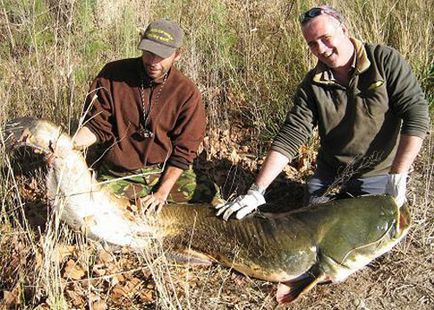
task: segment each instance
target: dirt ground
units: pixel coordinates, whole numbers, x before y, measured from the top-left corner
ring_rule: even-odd
[[[276,284],[249,278],[217,265],[210,267],[193,267],[185,265],[177,265],[165,258],[163,251],[156,250],[153,254],[135,253],[127,249],[116,249],[85,239],[63,227],[59,237],[48,254],[45,244],[50,229],[44,226],[50,216],[50,209],[47,205],[44,190],[41,186],[43,171],[18,178],[25,207],[24,217],[9,225],[3,224],[0,230],[1,262],[0,306],[13,309],[49,309],[59,305],[47,290],[46,278],[41,274],[53,272],[48,268],[55,269],[54,276],[58,282],[52,290],[57,291],[65,298],[60,304],[69,309],[434,309],[434,184],[433,179],[432,143],[428,142],[417,162],[408,187],[408,197],[412,212],[413,224],[410,232],[404,240],[393,249],[341,283],[318,285],[291,305],[278,305],[274,298]],[[239,160],[236,166],[229,159],[201,166],[217,180],[225,195],[234,191],[243,191],[253,178],[255,168],[253,160]],[[301,203],[303,178],[309,173],[309,159],[301,164],[305,169],[291,168],[272,185],[267,198],[280,206],[289,201]],[[28,233],[16,234],[10,232],[21,229]],[[28,228],[18,227],[19,223],[27,223]],[[33,235],[34,240],[28,241],[27,235]],[[47,261],[51,262],[50,268],[46,266]]]

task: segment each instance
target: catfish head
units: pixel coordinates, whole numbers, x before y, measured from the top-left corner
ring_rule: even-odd
[[[403,239],[409,230],[411,223],[411,217],[407,205],[399,207],[391,196],[385,195],[372,195],[334,201],[308,209],[300,213],[296,213],[297,218],[308,224],[305,229],[311,230],[313,237],[317,240],[316,249],[317,256],[314,264],[302,277],[284,282],[279,286],[276,296],[279,303],[285,303],[293,301],[310,290],[318,283],[331,281],[335,283],[343,281],[352,274],[361,269],[376,258],[391,250],[397,243]]]
[[[53,153],[58,155],[73,149],[73,143],[70,137],[63,133],[62,129],[48,121],[42,121],[32,117],[21,117],[8,122],[5,127],[5,143],[8,148],[16,148],[22,146],[32,147],[36,152],[48,155],[53,154]]]
[[[399,207],[392,197],[386,195],[367,197],[358,201],[364,201],[359,208],[348,208],[350,212],[343,215],[345,219],[328,231],[327,236],[321,241],[321,259],[322,268],[328,276],[328,280],[335,282],[339,282],[345,280],[349,275],[362,268],[376,258],[391,250],[395,245],[403,239],[409,230],[411,223],[411,217],[407,205]],[[348,204],[355,203],[359,200],[354,199],[354,201],[349,200]]]

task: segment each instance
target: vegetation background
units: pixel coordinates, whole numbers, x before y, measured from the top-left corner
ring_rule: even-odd
[[[165,17],[178,21],[186,33],[184,55],[178,66],[199,85],[208,113],[208,128],[203,150],[207,161],[224,161],[231,165],[219,175],[225,196],[235,191],[242,191],[247,185],[291,104],[291,97],[306,72],[315,65],[315,59],[309,52],[300,32],[297,17],[302,12],[319,3],[305,0],[214,0],[204,1],[182,0],[0,0],[0,126],[13,117],[29,115],[50,119],[74,133],[90,83],[105,63],[116,59],[140,56],[137,46],[140,31],[153,19]],[[239,286],[226,270],[216,267],[208,271],[187,269],[170,265],[165,261],[159,265],[154,262],[144,266],[147,259],[128,252],[121,254],[99,248],[62,227],[53,226],[40,186],[43,171],[35,172],[31,178],[16,178],[10,166],[10,159],[2,146],[0,154],[4,167],[0,176],[1,209],[0,218],[0,306],[16,308],[93,308],[211,308],[246,309],[275,308],[269,285],[252,280]],[[331,308],[432,308],[434,303],[433,274],[434,227],[433,218],[433,139],[431,133],[415,166],[415,177],[409,185],[409,194],[414,213],[414,228],[406,242],[355,277],[360,277],[333,288],[319,288],[293,308]],[[344,13],[353,36],[364,41],[384,43],[398,49],[410,63],[426,94],[432,117],[434,112],[433,0],[335,0],[328,3]],[[314,138],[304,149],[295,165],[299,169],[291,175],[303,180],[311,170],[310,164],[315,150]],[[37,225],[29,220],[29,210],[33,207],[46,211],[43,224]]]

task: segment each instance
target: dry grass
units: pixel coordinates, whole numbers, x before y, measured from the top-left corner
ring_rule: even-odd
[[[81,114],[82,105],[89,83],[105,62],[120,58],[138,56],[136,48],[138,34],[142,25],[157,17],[169,17],[180,22],[187,33],[186,49],[180,67],[199,84],[207,109],[209,122],[205,159],[214,159],[201,165],[214,175],[225,192],[243,191],[253,177],[257,164],[287,111],[291,96],[305,73],[314,63],[301,37],[297,23],[297,14],[316,2],[296,0],[246,1],[224,0],[196,1],[181,0],[163,1],[118,0],[114,1],[84,0],[28,0],[22,1],[0,0],[0,125],[14,116],[32,115],[50,119],[73,131]],[[216,266],[207,269],[173,265],[158,245],[144,253],[134,253],[126,249],[113,249],[86,239],[64,226],[50,208],[45,195],[43,175],[36,158],[22,155],[15,161],[1,147],[0,154],[3,165],[0,178],[1,203],[0,208],[0,307],[26,309],[63,309],[70,308],[105,309],[181,309],[275,309],[272,284],[236,276],[229,270]],[[409,185],[409,198],[412,205],[414,225],[406,240],[389,253],[341,284],[319,286],[289,309],[433,309],[434,197],[434,143],[432,135],[425,143],[423,151],[417,160],[413,177]],[[433,34],[433,1],[408,0],[354,1],[335,0],[329,3],[344,11],[349,18],[351,32],[360,39],[393,45],[408,59],[420,80],[432,105],[434,95]],[[311,146],[306,153],[299,160],[298,172],[288,168],[291,180],[302,181],[310,171]],[[292,199],[300,197],[300,187],[288,187],[287,180],[283,179],[274,185],[279,197],[283,190]]]
[[[176,265],[166,257],[165,252],[158,243],[144,253],[135,253],[128,249],[111,248],[103,244],[84,239],[80,233],[71,232],[67,227],[57,222],[57,216],[51,211],[45,198],[45,190],[42,186],[44,172],[34,163],[18,169],[14,160],[9,170],[8,187],[15,203],[13,208],[5,206],[0,242],[1,254],[2,303],[31,309],[37,306],[41,309],[58,308],[127,309],[202,309],[206,308],[221,309],[274,309],[277,305],[274,299],[275,284],[269,283],[240,276],[225,268],[214,266],[210,268]],[[425,149],[417,162],[416,169],[409,185],[409,197],[413,214],[413,227],[407,238],[389,253],[376,260],[341,284],[319,286],[288,308],[293,309],[385,309],[393,306],[399,309],[431,309],[434,301],[432,277],[433,267],[434,212],[433,199],[433,136],[426,142]],[[26,155],[24,159],[20,154],[19,162],[35,162]],[[292,174],[291,179],[296,179],[297,175]]]

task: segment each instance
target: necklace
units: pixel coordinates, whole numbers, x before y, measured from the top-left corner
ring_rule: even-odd
[[[151,93],[149,99],[149,108],[150,109],[146,110],[145,102],[145,83],[143,75],[141,81],[141,86],[140,90],[141,94],[141,98],[143,118],[143,127],[141,126],[137,132],[142,138],[153,138],[154,134],[148,127],[149,118],[152,110],[153,105],[156,105],[161,94],[163,88],[166,82],[168,77],[167,73],[164,74],[163,80],[160,87],[159,87],[154,99],[152,99],[154,90],[159,86],[153,86],[155,85],[153,81],[151,81]]]

